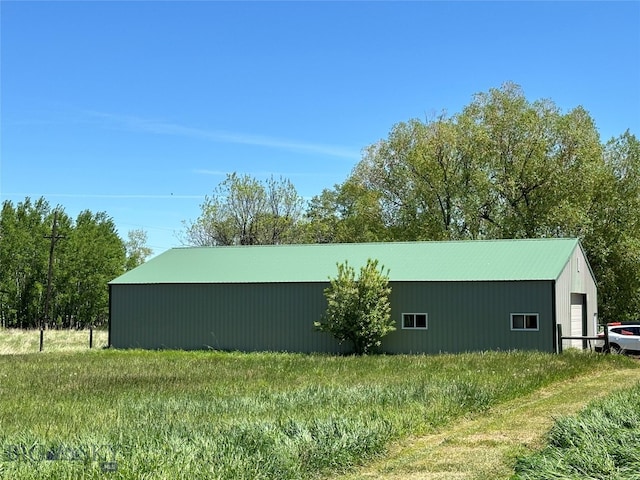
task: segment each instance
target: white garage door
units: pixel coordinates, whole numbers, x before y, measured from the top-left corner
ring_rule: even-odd
[[[582,330],[583,318],[583,308],[582,304],[571,304],[571,329],[570,336],[582,336],[583,334]],[[583,345],[583,340],[569,340],[569,346],[582,349]]]

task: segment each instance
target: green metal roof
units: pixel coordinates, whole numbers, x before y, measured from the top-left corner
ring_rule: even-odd
[[[335,244],[173,248],[113,280],[110,284],[203,283],[263,283],[326,282],[337,273],[336,264],[346,261],[357,269],[366,264],[367,259],[377,259],[389,272],[390,281],[481,281],[556,280],[579,243],[578,239],[526,239],[522,240],[500,240],[474,241]]]

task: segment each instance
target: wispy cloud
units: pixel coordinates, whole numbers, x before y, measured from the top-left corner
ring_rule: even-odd
[[[202,199],[206,195],[158,194],[101,194],[79,193],[30,193],[8,192],[3,192],[1,196],[4,197],[25,197],[64,198],[89,198],[112,199]]]
[[[254,172],[251,172],[251,176],[258,178],[259,177],[274,177],[276,178],[281,177],[290,179],[298,177],[311,177],[315,178],[322,177],[331,177],[335,176],[331,173],[320,174],[316,173],[277,172],[265,171],[258,171]],[[193,173],[200,175],[218,176],[222,177],[232,173],[232,171],[212,170],[206,169],[194,169]]]
[[[194,168],[193,173],[201,175],[218,176],[225,176],[231,172],[224,171],[218,170],[198,169],[195,169]]]
[[[305,142],[268,136],[218,130],[210,130],[197,128],[164,121],[125,115],[100,112],[90,111],[85,112],[93,117],[129,130],[144,132],[159,135],[169,135],[203,139],[214,142],[259,146],[269,148],[280,149],[312,154],[319,154],[353,160],[361,158],[358,152],[351,148],[325,144]]]

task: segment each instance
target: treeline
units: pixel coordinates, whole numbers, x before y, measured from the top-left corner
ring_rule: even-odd
[[[230,174],[201,205],[201,215],[194,221],[184,222],[183,244],[197,246],[433,240],[465,240],[552,237],[579,237],[583,243],[598,284],[600,322],[637,320],[640,312],[640,141],[628,131],[603,143],[590,113],[579,107],[564,114],[551,100],[528,101],[518,85],[509,84],[477,95],[459,114],[397,123],[386,138],[366,148],[363,157],[345,181],[305,201],[289,180],[271,178],[263,182],[248,175]],[[0,324],[11,327],[36,327],[45,317],[49,257],[54,211],[57,211],[57,232],[62,238],[55,242],[51,300],[47,322],[52,326],[73,327],[104,324],[108,319],[108,281],[139,264],[152,252],[146,247],[146,234],[139,230],[130,232],[127,242],[119,238],[113,220],[104,213],[82,212],[74,222],[60,208],[52,209],[44,199],[18,203],[4,202],[0,219]]]
[[[119,237],[113,220],[104,212],[94,213],[87,210],[80,213],[74,221],[59,207],[53,209],[44,198],[33,201],[27,198],[16,205],[9,201],[3,203],[0,215],[0,325],[4,327],[33,328],[43,325],[47,328],[80,328],[104,325],[108,319],[108,294],[107,283],[117,276],[141,263],[152,252],[145,246],[146,234],[141,231],[131,231],[126,242]],[[53,261],[49,277],[50,257]]]
[[[599,285],[600,321],[637,320],[640,310],[640,142],[628,131],[603,144],[591,115],[580,106],[564,114],[551,100],[527,101],[519,85],[507,84],[478,95],[459,114],[427,120],[412,120],[394,125],[388,137],[366,148],[362,159],[343,183],[323,191],[305,204],[289,181],[271,179],[264,183],[247,176],[230,175],[202,205],[200,218],[186,225],[185,242],[192,245],[215,245],[273,243],[317,243],[565,237],[580,237]]]

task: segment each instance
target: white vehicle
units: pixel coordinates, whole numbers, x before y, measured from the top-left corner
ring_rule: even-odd
[[[640,322],[614,322],[607,325],[610,349],[611,353],[640,353]],[[596,340],[596,350],[603,350],[604,348],[604,333],[600,333],[598,336],[603,338],[603,340]]]

